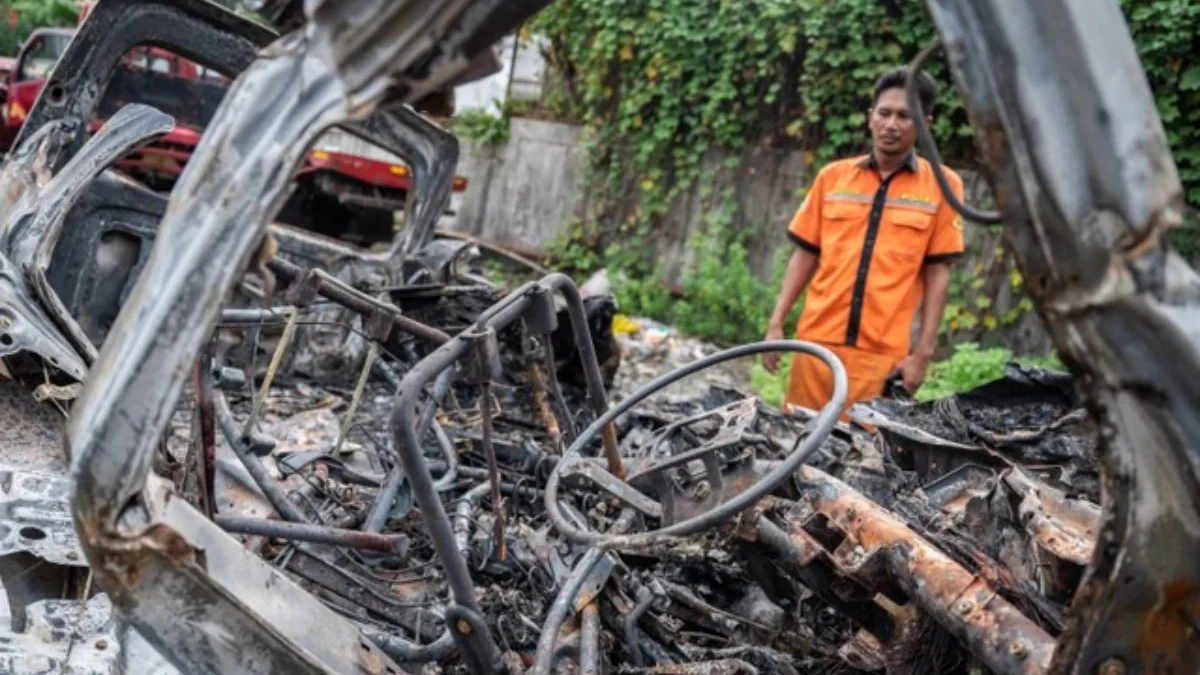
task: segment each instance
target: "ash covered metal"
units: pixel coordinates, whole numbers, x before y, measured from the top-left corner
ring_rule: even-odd
[[[1071,478],[1076,455],[1031,464],[1021,451],[1052,438],[1084,442],[1077,429],[1030,416],[1028,426],[1008,425],[1009,434],[1028,435],[1024,448],[976,436],[935,437],[958,453],[903,435],[918,422],[932,433],[952,426],[951,403],[979,420],[1011,413],[1016,395],[1069,418],[1075,402],[1057,375],[1014,370],[1007,379],[938,404],[877,403],[855,413],[875,425],[875,432],[839,423],[807,454],[806,466],[752,506],[689,537],[620,542],[622,533],[667,527],[704,515],[778,468],[813,431],[812,417],[782,413],[729,386],[699,383],[704,395],[652,400],[615,418],[625,482],[609,473],[598,432],[586,437],[601,411],[588,398],[587,389],[546,368],[545,350],[568,326],[545,324],[539,336],[529,313],[495,333],[497,349],[472,362],[468,353],[441,396],[431,380],[410,424],[428,419],[420,450],[451,535],[440,550],[398,455],[393,411],[397,391],[437,355],[431,344],[424,359],[405,359],[381,347],[362,387],[320,385],[282,370],[262,398],[260,366],[211,363],[200,373],[174,415],[159,461],[183,500],[215,504],[215,522],[404,665],[444,672],[537,668],[540,655],[548,672],[597,672],[601,664],[631,672],[958,672],[978,661],[998,672],[1044,672],[1063,614],[1094,543],[1099,509]],[[606,550],[562,536],[546,516],[546,491],[552,471],[562,475],[557,497],[563,515],[577,530],[611,533],[619,542]],[[204,489],[200,409],[194,392],[213,390],[215,482]],[[477,622],[495,663],[487,667],[466,663],[451,631]],[[290,307],[261,315],[253,326],[231,311],[217,332],[256,330],[290,320]],[[389,476],[404,475],[375,529],[368,526]],[[580,587],[557,614],[559,631],[545,631],[565,588],[577,579]],[[443,555],[453,556],[468,582],[455,591]],[[589,456],[561,468],[568,446],[585,447]],[[585,318],[609,311],[607,301],[581,304]],[[473,623],[463,624],[450,609],[470,604]],[[499,501],[493,501],[489,455],[494,455]],[[489,289],[513,307],[522,294]],[[617,344],[609,329],[595,336],[592,344]],[[961,611],[967,597],[978,598],[979,609]],[[922,595],[935,580],[943,584],[933,598]],[[389,545],[375,545],[369,537],[392,537]]]

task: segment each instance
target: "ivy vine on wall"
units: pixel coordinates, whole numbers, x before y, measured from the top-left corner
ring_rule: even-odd
[[[1193,206],[1200,207],[1200,57],[1200,0],[1120,0],[1153,91],[1172,152],[1186,190],[1186,198]]]
[[[675,198],[704,176],[703,158],[711,149],[735,150],[750,142],[769,142],[786,136],[785,125],[798,116],[801,108],[798,85],[803,65],[802,5],[791,0],[722,0],[702,3],[695,0],[560,0],[538,15],[533,30],[549,37],[548,59],[564,82],[552,90],[562,93],[563,114],[584,121],[590,170],[589,220],[608,228],[596,241],[643,231],[669,210]],[[613,208],[635,202],[633,210]]]
[[[643,218],[669,207],[671,198],[698,178],[702,155],[712,149],[737,149],[749,143],[801,147],[812,152],[817,163],[866,148],[866,111],[873,82],[885,69],[906,63],[937,34],[922,3],[907,3],[895,14],[880,0],[558,0],[538,15],[531,29],[550,38],[547,55],[560,82],[552,86],[567,117],[582,120],[592,134],[591,166],[615,188],[634,174],[643,193]],[[1191,202],[1200,205],[1200,61],[1200,0],[1119,0],[1135,38]],[[935,131],[947,160],[962,167],[975,164],[970,129],[944,63],[935,59],[929,70],[942,86]]]
[[[839,156],[867,151],[866,116],[875,79],[886,70],[909,63],[920,50],[938,36],[922,3],[908,3],[902,12],[892,13],[878,0],[854,0],[843,2],[820,0],[797,0],[805,9],[804,33],[807,47],[801,86],[803,102],[802,114],[792,122],[792,127],[807,129],[804,139],[820,165]],[[927,70],[939,85],[939,96],[935,108],[933,129],[943,156],[957,167],[974,166],[973,148],[964,110],[952,85],[948,70],[941,60],[934,59]]]
[[[1191,210],[1185,214],[1184,226],[1171,233],[1171,241],[1174,247],[1194,264],[1200,263],[1200,218],[1195,209],[1200,209],[1200,58],[1200,0],[1119,0],[1134,35],[1138,52],[1154,93],[1157,105]]]

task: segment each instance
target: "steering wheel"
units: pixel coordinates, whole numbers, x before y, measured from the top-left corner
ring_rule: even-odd
[[[553,527],[568,541],[608,549],[639,549],[659,543],[665,538],[690,536],[731,519],[780,486],[823,443],[839,419],[847,397],[848,383],[844,366],[832,352],[818,344],[792,340],[754,343],[724,350],[654,379],[598,418],[570,446],[549,477],[545,493],[545,507]],[[608,471],[602,464],[583,455],[584,450],[607,425],[654,393],[685,378],[729,360],[767,352],[787,352],[810,355],[821,360],[832,371],[834,387],[831,399],[820,411],[786,459],[760,477],[754,473],[752,452],[745,452],[743,442],[758,440],[746,433],[754,417],[754,401],[742,402],[668,425],[652,438],[649,461],[624,481]],[[604,534],[587,530],[566,519],[558,499],[562,479],[579,475],[595,483],[632,508],[665,524],[656,530],[632,534]],[[676,522],[675,496],[683,489],[691,489],[690,499],[703,505],[701,512]],[[746,476],[752,476],[753,482],[726,500],[725,491],[747,481]],[[664,501],[660,502],[642,492],[638,487],[653,487]],[[728,481],[723,469],[732,465],[740,480]],[[696,446],[676,453],[677,438]],[[688,468],[700,462],[705,470],[699,476]],[[698,433],[698,426],[715,421],[704,434]]]

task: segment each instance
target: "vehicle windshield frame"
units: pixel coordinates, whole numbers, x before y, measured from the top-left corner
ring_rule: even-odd
[[[16,83],[48,79],[61,59],[72,39],[73,35],[68,32],[48,31],[36,34],[30,38],[31,42],[35,41],[41,44],[33,44],[28,48],[23,50],[19,60],[14,69]],[[47,47],[53,55],[53,62],[42,74],[30,74],[29,68],[33,58],[34,51],[43,47]],[[44,58],[39,60],[45,62]]]

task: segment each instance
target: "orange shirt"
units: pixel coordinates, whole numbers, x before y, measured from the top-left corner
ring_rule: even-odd
[[[819,172],[805,200],[788,227],[789,237],[800,247],[819,256],[818,267],[808,287],[805,306],[797,330],[798,338],[830,344],[845,345],[883,354],[905,356],[909,351],[912,322],[925,290],[922,269],[925,264],[953,262],[963,254],[962,220],[941,195],[929,162],[914,155],[886,181],[882,180],[871,155],[833,162]],[[963,194],[963,180],[953,171],[945,169],[948,180],[960,201]]]

